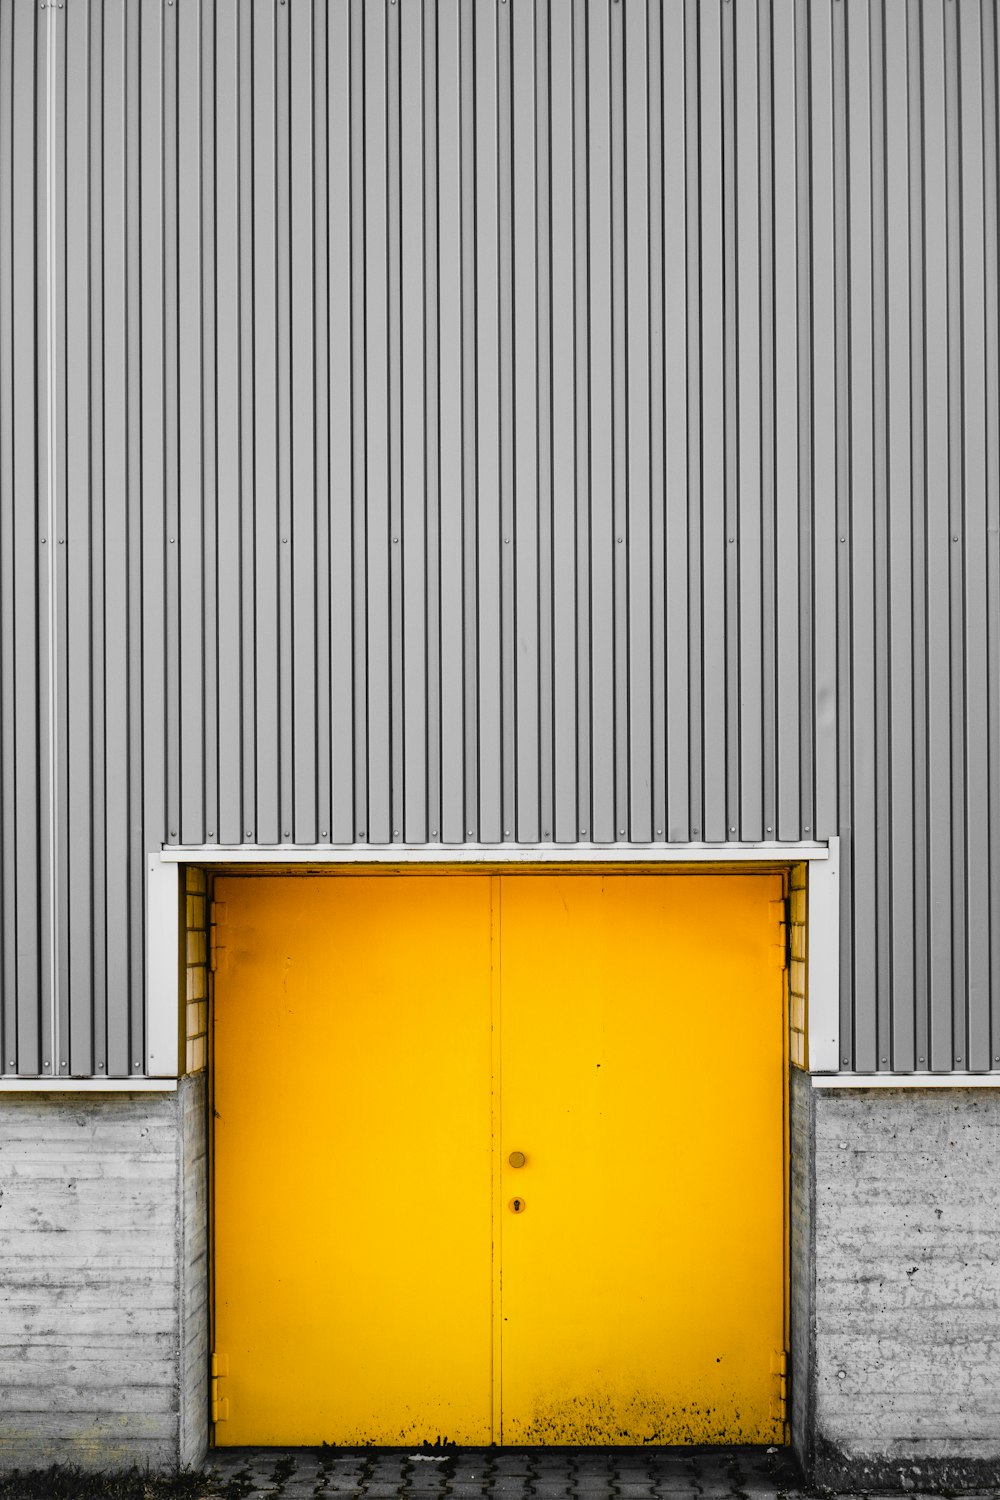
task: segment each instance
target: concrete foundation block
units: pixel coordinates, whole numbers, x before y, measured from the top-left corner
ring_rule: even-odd
[[[794,1445],[814,1482],[836,1488],[959,1488],[1000,1486],[1000,1092],[983,1088],[820,1090],[796,1070],[791,1089],[792,1191],[792,1426]]]
[[[139,1464],[161,1469],[202,1461],[208,1442],[208,1290],[206,1082],[204,1074],[182,1079],[176,1093],[4,1093],[0,1102],[0,1468],[30,1468],[65,1462],[102,1470]]]

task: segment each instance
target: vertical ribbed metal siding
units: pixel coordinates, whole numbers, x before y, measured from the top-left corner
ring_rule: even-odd
[[[799,272],[812,314],[811,407],[805,414],[815,453],[816,578],[836,567],[836,603],[827,583],[815,617],[816,657],[836,631],[840,833],[848,889],[842,939],[842,1063],[860,1069],[984,1069],[1000,1065],[1000,494],[998,467],[997,298],[997,14],[990,0],[922,0],[921,5],[836,0],[798,12],[808,20],[808,71],[798,75],[809,96],[810,235],[799,245]]]
[[[508,2],[363,5],[182,0],[165,19],[167,86],[178,83],[176,268],[168,266],[167,331],[176,326],[177,575],[168,559],[167,839],[178,843],[751,839],[813,835],[813,687],[809,640],[811,509],[799,436],[803,343],[795,297],[798,196],[796,40],[789,7]]]
[[[128,1073],[142,1056],[142,849],[165,843],[792,840],[842,833],[848,878],[843,941],[845,1067],[991,1067],[1000,1053],[1000,931],[988,924],[1000,885],[1000,555],[998,551],[997,34],[992,0],[760,0],[388,0],[67,0],[62,12],[11,0],[0,18],[0,323],[0,575],[4,853],[4,1067],[38,1072],[51,988],[43,968],[46,930],[58,936],[64,1070]],[[48,576],[34,538],[53,443],[68,541],[57,580],[56,819],[40,799],[47,752]],[[44,321],[44,288],[55,290],[54,339]]]

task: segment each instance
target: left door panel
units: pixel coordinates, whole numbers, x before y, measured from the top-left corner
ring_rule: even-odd
[[[468,876],[301,878],[219,878],[215,898],[225,906],[225,962],[215,976],[215,1349],[228,1358],[229,1417],[215,1429],[219,1445],[407,1444],[442,1435],[463,1445],[491,1442],[490,878]]]

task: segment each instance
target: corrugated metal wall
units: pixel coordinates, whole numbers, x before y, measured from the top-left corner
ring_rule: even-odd
[[[1000,543],[998,519],[997,19],[993,0],[67,0],[0,0],[0,562],[5,1070],[128,1073],[142,1067],[142,852],[166,844],[788,841],[843,836],[843,1065],[867,1068],[1000,1067],[1000,841]]]

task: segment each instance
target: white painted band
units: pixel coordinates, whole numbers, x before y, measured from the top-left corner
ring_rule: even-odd
[[[178,1086],[178,1079],[112,1078],[66,1077],[49,1079],[36,1077],[22,1078],[8,1076],[0,1079],[0,1092],[19,1093],[49,1092],[158,1093],[176,1092]]]

